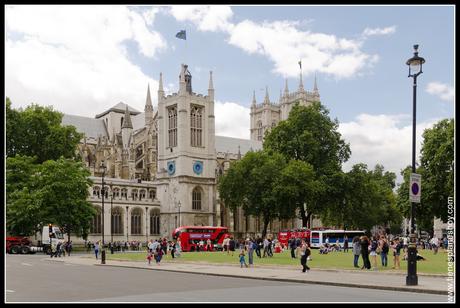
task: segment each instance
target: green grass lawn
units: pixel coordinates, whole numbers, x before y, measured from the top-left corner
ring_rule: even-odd
[[[307,263],[311,268],[332,269],[340,269],[361,270],[353,268],[353,256],[351,250],[347,253],[339,252],[335,252],[324,255],[320,255],[318,250],[312,250],[312,260]],[[171,262],[177,262],[181,263],[188,262],[218,263],[225,264],[239,264],[238,252],[236,250],[233,256],[220,252],[194,252],[182,253],[181,258],[172,259],[170,255],[164,256],[163,260]],[[431,250],[420,250],[419,253],[428,260],[424,261],[417,261],[417,273],[443,274],[447,274],[447,255],[441,248],[436,256]],[[267,265],[296,266],[300,268],[300,259],[291,259],[289,250],[282,253],[275,253],[272,258],[258,258],[254,252],[254,265]],[[146,261],[146,252],[118,253],[111,255],[108,251],[106,259],[148,262]],[[380,256],[377,256],[378,266],[378,271],[392,271],[393,261],[393,255],[388,256],[388,268],[381,267]],[[407,261],[400,260],[401,268],[400,272],[407,272]],[[361,256],[358,264],[361,266],[363,264]],[[248,261],[246,254],[246,263]]]

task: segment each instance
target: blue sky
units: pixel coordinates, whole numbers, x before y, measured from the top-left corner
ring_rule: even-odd
[[[213,73],[216,96],[216,134],[249,139],[249,108],[254,89],[259,103],[263,100],[265,85],[269,88],[270,100],[277,102],[286,77],[291,91],[296,91],[299,80],[298,60],[302,60],[304,87],[311,91],[316,72],[322,102],[340,122],[340,131],[352,148],[352,157],[344,168],[349,168],[353,163],[366,162],[371,168],[376,162],[397,173],[410,162],[412,107],[412,87],[405,61],[413,55],[412,44],[419,44],[419,55],[426,59],[422,75],[418,78],[417,107],[418,142],[423,130],[441,119],[454,116],[454,6],[176,6],[172,7],[78,6],[6,6],[6,19],[6,95],[10,97],[15,107],[25,106],[32,102],[49,105],[64,113],[93,117],[121,101],[143,111],[147,85],[150,85],[155,105],[159,75],[162,71],[167,93],[177,91],[180,64],[186,61],[193,76],[193,91],[206,94],[210,69]],[[174,34],[183,29],[187,29],[187,41],[176,39]]]

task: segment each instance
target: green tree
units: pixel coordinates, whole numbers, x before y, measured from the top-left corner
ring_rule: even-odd
[[[433,220],[436,216],[446,222],[447,218],[447,205],[449,196],[454,196],[454,119],[444,119],[435,124],[432,129],[426,129],[423,134],[423,141],[421,151],[421,165],[416,169],[416,173],[421,174],[422,178],[421,203],[415,204],[415,222],[419,230],[433,231]],[[411,166],[407,166],[401,173],[403,176],[403,183],[398,187],[396,201],[398,209],[402,211],[405,217],[409,218],[411,205],[409,201],[409,187],[410,175],[412,172]]]
[[[77,132],[75,127],[61,125],[63,114],[53,110],[52,107],[44,107],[34,104],[32,104],[24,109],[15,110],[11,108],[11,102],[8,97],[6,100],[6,121],[7,157],[13,157],[16,155],[35,156],[38,164],[50,159],[55,160],[62,156],[66,158],[75,158],[76,154],[76,148],[83,135]]]
[[[265,237],[269,223],[280,216],[282,202],[279,198],[280,194],[277,193],[277,180],[280,176],[281,171],[286,164],[283,156],[276,154],[270,155],[262,151],[257,152],[249,152],[243,157],[241,161],[235,162],[230,168],[227,173],[222,176],[218,186],[219,193],[225,205],[233,210],[238,207],[242,207],[246,214],[249,215],[262,218],[263,226],[262,236]]]
[[[71,232],[81,237],[88,230],[91,219],[97,213],[91,203],[87,201],[89,187],[91,187],[92,182],[89,178],[90,173],[81,162],[77,162],[67,159],[61,158],[57,161],[49,160],[42,164],[40,180],[42,184],[40,191],[41,202],[46,205],[45,215],[49,218],[49,222],[64,227],[65,231],[68,235],[69,241]]]
[[[321,188],[315,196],[308,201],[307,207],[310,211],[314,211],[329,204],[327,201],[331,201],[331,194],[328,193],[331,188],[329,186],[331,177],[341,170],[342,163],[348,160],[351,152],[348,144],[345,143],[338,131],[338,121],[329,119],[329,111],[322,105],[318,101],[307,107],[296,104],[292,109],[287,120],[282,121],[265,136],[264,147],[268,152],[275,152],[283,154],[288,161],[293,159],[309,163],[313,168],[316,180],[322,182]],[[303,227],[307,226],[308,219],[307,215],[316,214],[313,212],[301,212]]]
[[[6,228],[9,233],[20,235],[29,235],[40,230],[40,226],[43,224],[42,209],[39,199],[39,196],[36,191],[40,187],[39,172],[39,165],[35,164],[34,158],[18,155],[19,156],[7,158],[6,163]]]
[[[280,218],[285,219],[295,218],[298,211],[300,218],[308,220],[303,222],[303,225],[306,225],[311,213],[320,211],[318,207],[314,207],[318,205],[315,201],[316,196],[321,193],[323,189],[322,182],[315,179],[315,173],[312,166],[308,163],[296,160],[290,160],[284,169],[281,170],[280,178],[278,178],[275,190],[279,195],[279,200],[282,200],[282,204],[280,208]]]
[[[433,219],[435,217],[441,218],[445,223],[447,220],[447,211],[448,197],[454,197],[454,119],[444,119],[435,124],[433,128],[425,130],[423,134],[423,142],[421,150],[422,189],[421,202],[421,206],[424,211],[428,208]]]
[[[335,184],[335,189],[330,192],[336,195],[331,198],[332,203],[320,214],[321,218],[324,223],[342,227],[345,229],[364,229],[370,231],[373,226],[380,225],[398,227],[402,220],[402,214],[396,209],[395,199],[392,189],[395,184],[395,175],[390,172],[385,172],[382,166],[378,165],[370,172],[365,164],[355,164],[348,173],[336,173],[330,182]]]

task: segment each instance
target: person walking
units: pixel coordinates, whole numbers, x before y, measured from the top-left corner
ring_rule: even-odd
[[[147,257],[149,267],[151,265],[151,261],[153,257],[153,254],[151,250],[149,249],[148,248]]]
[[[254,266],[253,265],[253,255],[255,246],[255,242],[251,239],[249,239],[247,244],[248,258],[248,262],[250,267]]]
[[[311,270],[310,269],[307,265],[307,261],[309,256],[310,256],[311,252],[309,247],[305,240],[302,239],[300,247],[300,262],[302,266],[302,271],[304,274],[307,270]]]
[[[156,259],[155,257],[157,265],[161,265],[160,264],[163,254],[163,249],[162,251],[160,244],[158,247],[157,245],[156,252]]]
[[[371,256],[373,267],[374,265],[374,270],[377,270],[377,258],[378,250],[377,252],[378,246],[378,242],[375,236],[373,236],[371,237],[370,248],[370,253],[369,255]]]
[[[439,241],[437,237],[435,236],[434,235],[430,242],[432,249],[435,255],[436,254],[437,254],[439,246]]]
[[[260,237],[256,239],[256,253],[259,258],[261,258],[261,249],[263,246],[262,240]]]
[[[296,244],[296,240],[293,236],[289,241],[289,245],[291,250],[291,258],[296,258],[295,251],[297,247]]]
[[[388,263],[388,257],[389,247],[388,242],[384,235],[381,235],[381,237],[379,243],[380,253],[382,265],[382,267],[387,267]]]
[[[361,254],[361,249],[360,240],[358,236],[355,236],[353,239],[353,247],[352,251],[354,256],[354,263],[353,263],[355,268],[359,268],[358,261],[359,261],[359,257]]]
[[[248,265],[246,264],[245,257],[244,249],[242,249],[240,250],[239,259],[241,269],[243,266],[244,265],[247,269]]]
[[[210,239],[208,239],[206,243],[206,251],[212,251],[212,243]]]
[[[96,260],[98,260],[99,246],[99,241],[97,241],[94,245],[94,251],[96,258]]]
[[[367,269],[371,269],[371,266],[369,258],[369,241],[368,237],[364,235],[360,238],[361,252],[362,257],[363,261],[363,265],[362,269],[366,268]]]
[[[344,239],[344,241],[343,252],[347,252],[348,254],[349,246],[348,238],[345,234]]]
[[[233,256],[234,255],[235,247],[235,241],[232,236],[229,241],[228,247],[229,245],[229,251],[231,251],[231,255]]]
[[[402,248],[403,250],[403,246],[400,242],[398,238],[397,237],[394,241],[393,245],[391,245],[391,247],[393,251],[394,260],[394,264],[393,269],[400,269],[400,253]]]

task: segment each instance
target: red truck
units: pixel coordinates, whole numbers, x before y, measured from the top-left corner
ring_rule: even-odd
[[[42,248],[40,247],[33,246],[31,241],[26,237],[18,237],[13,236],[9,237],[6,237],[6,252],[12,254],[27,254],[32,253],[32,254],[42,250]]]

